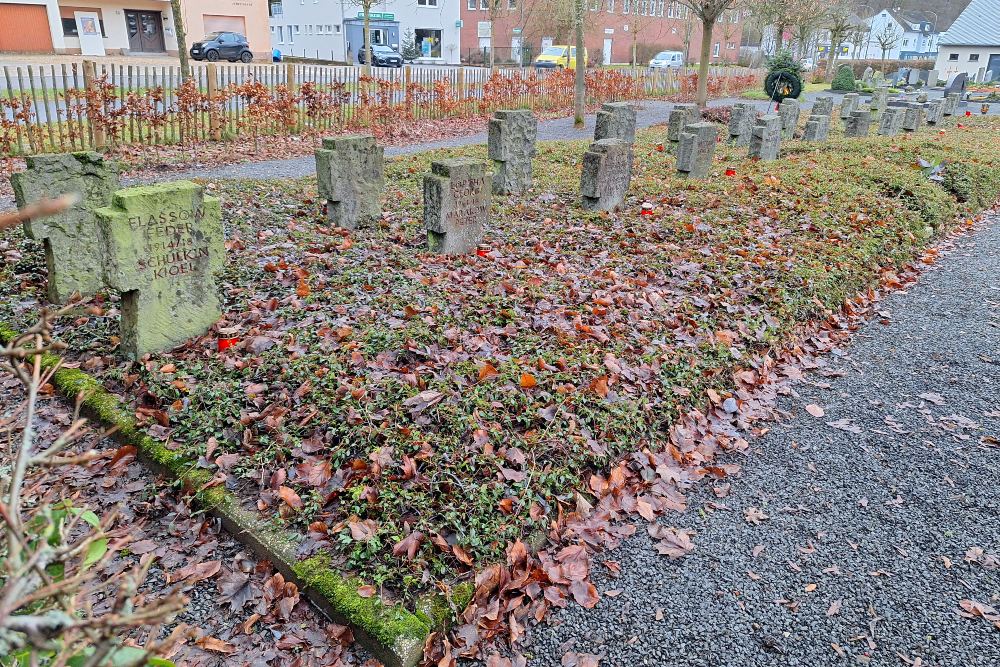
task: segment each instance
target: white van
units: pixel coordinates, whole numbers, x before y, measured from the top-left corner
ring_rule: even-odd
[[[684,65],[684,54],[679,51],[663,51],[656,54],[654,58],[649,63],[650,69],[678,69]]]

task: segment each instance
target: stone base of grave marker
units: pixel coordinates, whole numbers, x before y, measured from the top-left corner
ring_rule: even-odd
[[[805,126],[803,138],[806,141],[820,142],[828,140],[830,127],[830,117],[826,115],[818,115],[814,114],[809,116]]]
[[[711,168],[717,141],[717,129],[715,124],[710,122],[700,122],[687,125],[682,132],[677,154],[677,169],[680,174],[696,178],[704,178],[708,176]]]
[[[123,189],[115,193],[111,206],[96,211],[104,257],[104,273],[108,286],[123,293],[121,312],[121,350],[135,359],[149,353],[170,349],[206,332],[222,316],[215,276],[224,266],[224,237],[219,199],[205,196],[203,187],[188,180]]]
[[[670,112],[668,117],[667,138],[670,142],[680,142],[680,134],[684,126],[697,121],[700,117],[699,107],[695,104],[685,103],[674,105]]]
[[[777,159],[779,153],[781,140],[782,122],[780,116],[776,114],[769,114],[757,119],[754,127],[749,150],[749,157],[764,160],[772,160]]]
[[[591,210],[612,210],[621,205],[629,186],[632,172],[633,152],[632,145],[620,139],[603,139],[592,143],[584,156],[581,183],[582,206]]]
[[[491,177],[487,170],[487,163],[470,158],[456,158],[432,162],[431,173],[424,175],[424,224],[427,231],[428,245],[431,252],[449,255],[466,254],[474,252],[481,241],[490,218],[491,186]]]
[[[104,287],[100,262],[101,252],[98,241],[97,224],[94,210],[108,205],[118,185],[118,168],[96,151],[75,153],[39,155],[26,157],[26,171],[10,176],[18,208],[45,199],[67,194],[79,195],[79,200],[65,211],[24,223],[27,237],[43,241],[48,271],[48,301],[58,304],[65,303],[77,292],[86,297],[95,294]]]
[[[532,160],[534,156],[537,134],[537,119],[530,110],[498,110],[489,122],[488,131],[488,156],[493,162],[493,170],[492,192],[497,195],[520,194],[530,189],[532,182]]]
[[[597,114],[596,119],[594,139],[598,140],[611,138],[620,139],[630,143],[634,143],[636,126],[636,110],[630,103],[624,102],[603,103]]]
[[[384,149],[378,145],[374,136],[354,134],[322,139],[322,148],[315,152],[318,190],[320,199],[326,202],[328,219],[331,224],[347,229],[355,229],[361,222],[382,219],[382,198],[384,183]]]

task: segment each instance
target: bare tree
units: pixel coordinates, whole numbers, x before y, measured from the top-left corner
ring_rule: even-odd
[[[189,67],[188,52],[186,44],[186,34],[180,0],[170,0],[174,28],[178,49],[178,54],[180,62],[180,72],[181,84],[185,81],[189,74]]]
[[[899,42],[901,35],[892,23],[886,23],[885,27],[873,37],[881,50],[881,59],[884,63],[889,52],[896,47]]]
[[[831,81],[836,70],[836,66],[840,53],[841,47],[851,34],[855,27],[853,9],[853,3],[849,0],[836,0],[827,9],[825,25],[830,35],[830,43],[831,55],[829,59],[826,75],[826,80]]]
[[[575,22],[574,26],[575,32],[575,46],[576,50],[575,59],[574,111],[574,127],[583,127],[584,123],[586,86],[585,71],[585,56],[584,23],[586,19],[586,0],[575,0]]]
[[[735,7],[739,0],[681,0],[702,23],[702,41],[698,77],[698,84],[696,96],[696,103],[703,108],[707,103],[708,89],[708,79],[714,27],[720,15],[727,10]]]

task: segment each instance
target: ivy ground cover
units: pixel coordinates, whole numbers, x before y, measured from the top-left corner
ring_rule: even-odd
[[[524,197],[495,197],[485,256],[441,257],[427,254],[421,220],[421,177],[433,159],[464,154],[485,159],[485,145],[388,160],[384,219],[378,226],[349,234],[325,225],[314,181],[229,181],[209,185],[222,200],[228,235],[224,291],[227,313],[214,332],[177,350],[127,364],[115,354],[119,301],[102,295],[63,322],[58,335],[71,347],[70,362],[96,376],[131,403],[154,437],[192,457],[251,505],[301,532],[303,556],[327,547],[339,557],[338,567],[359,573],[389,596],[406,594],[502,560],[511,541],[540,542],[551,523],[596,493],[591,474],[640,449],[663,450],[680,414],[708,405],[741,414],[753,376],[751,360],[787,344],[802,324],[827,316],[853,294],[886,283],[937,235],[1000,197],[1000,124],[986,118],[940,132],[809,145],[791,141],[777,163],[749,162],[743,152],[720,146],[710,180],[679,179],[661,127],[638,133],[634,181],[625,207],[615,215],[582,211],[577,202],[583,141],[540,144],[534,190]],[[44,293],[44,252],[27,239],[15,238],[2,247],[0,320],[23,327]],[[708,465],[720,451],[746,446],[735,438],[668,446],[676,469]],[[682,509],[685,474],[676,473],[658,499],[659,509]],[[220,352],[218,338],[236,338],[238,344]]]

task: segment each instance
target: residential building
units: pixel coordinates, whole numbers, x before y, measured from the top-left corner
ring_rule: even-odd
[[[340,0],[270,0],[270,35],[272,47],[283,54],[352,63],[356,63],[364,45],[363,13],[359,4]],[[439,64],[458,64],[460,55],[460,20],[458,0],[384,0],[371,5],[369,19],[372,44],[379,44],[402,50],[409,39],[419,55],[417,62]]]
[[[91,55],[177,54],[177,42],[169,0],[1,0],[0,5],[0,52],[24,52]],[[240,32],[248,38],[252,50],[263,57],[269,54],[266,0],[182,0],[182,11],[188,45],[212,31],[225,30]]]
[[[643,66],[659,51],[674,50],[685,53],[687,62],[692,63],[700,58],[701,38],[701,22],[681,3],[674,0],[586,0],[588,7],[585,35],[590,64],[628,64],[635,58]],[[555,4],[544,0],[461,0],[463,63],[480,64],[489,62],[489,52],[492,47],[494,64],[528,64],[544,48],[551,45],[572,43],[573,38],[572,3]],[[713,31],[711,62],[735,62],[738,58],[744,16],[738,11],[726,11]]]
[[[937,57],[938,45],[941,29],[947,27],[936,23],[937,17],[933,12],[913,11],[903,11],[891,9],[885,9],[865,19],[864,34],[861,39],[860,53],[852,52],[851,56],[866,59],[907,60],[933,59]]]
[[[981,82],[991,80],[996,81],[1000,80],[1000,0],[973,0],[939,40],[939,51],[935,66],[944,78],[953,74],[964,72],[973,80]]]

